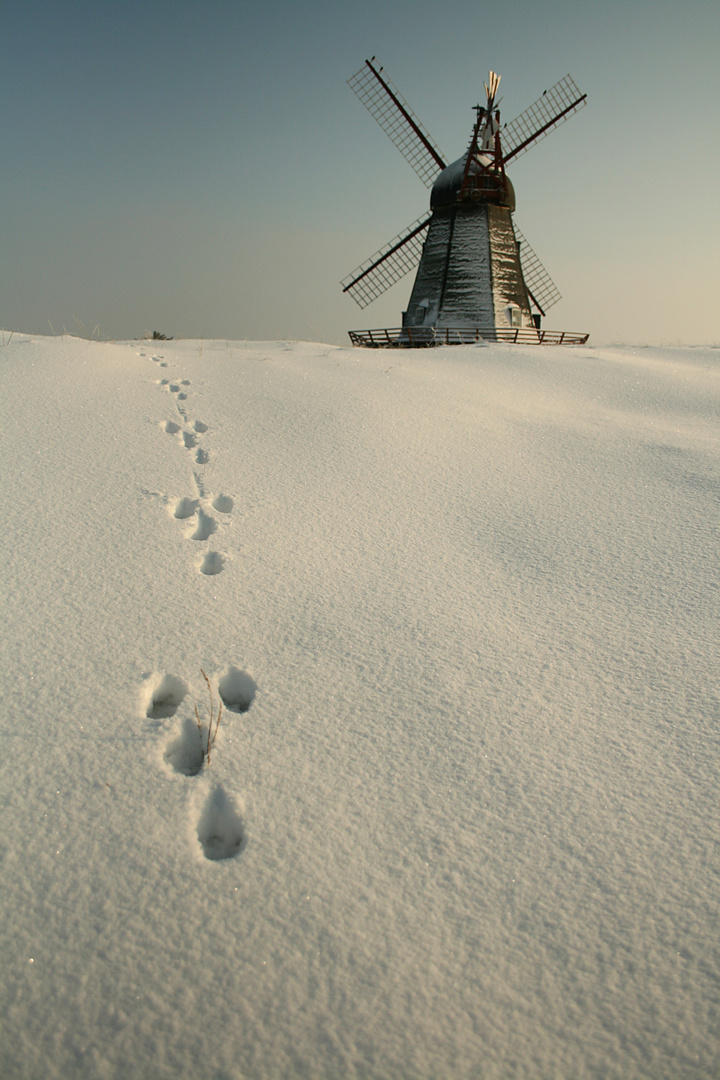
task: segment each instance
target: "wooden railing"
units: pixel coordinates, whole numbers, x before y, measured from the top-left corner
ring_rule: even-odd
[[[405,327],[401,328],[349,331],[349,335],[354,346],[374,348],[405,348],[432,347],[447,345],[473,344],[481,341],[539,345],[584,345],[588,340],[589,334],[528,328],[448,328]]]

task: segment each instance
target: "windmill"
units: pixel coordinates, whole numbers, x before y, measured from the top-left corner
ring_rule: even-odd
[[[347,82],[431,192],[430,209],[341,282],[343,289],[362,309],[417,266],[415,281],[400,329],[349,331],[353,344],[375,347],[426,345],[469,342],[484,339],[553,344],[583,344],[590,335],[541,330],[541,318],[561,296],[541,262],[514,223],[515,195],[506,166],[587,104],[585,97],[568,74],[513,121],[501,127],[496,99],[501,76],[491,72],[485,87],[486,104],[473,107],[476,114],[468,149],[463,156],[449,165],[374,56]]]

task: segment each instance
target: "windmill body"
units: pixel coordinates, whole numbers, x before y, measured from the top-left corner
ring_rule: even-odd
[[[540,330],[541,317],[561,296],[513,221],[515,194],[505,166],[586,103],[568,75],[518,118],[501,129],[495,98],[501,77],[492,72],[485,87],[487,104],[475,106],[476,118],[467,152],[449,166],[406,102],[372,58],[348,83],[431,191],[429,216],[419,219],[342,282],[343,288],[363,308],[417,265],[413,288],[399,330],[349,331],[354,344],[377,346],[453,343],[483,338],[555,343],[586,341],[588,336]]]
[[[476,197],[477,188],[463,200],[459,198],[466,172],[468,154],[441,171],[433,187],[431,197],[432,214],[408,308],[403,314],[403,327],[421,327],[441,329],[460,328],[534,327],[512,220],[514,194],[509,181],[505,192],[493,192],[494,198]]]

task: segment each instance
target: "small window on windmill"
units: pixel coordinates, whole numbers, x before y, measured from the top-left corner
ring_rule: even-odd
[[[506,311],[508,322],[511,327],[522,327],[522,309],[517,305],[512,303],[507,306]]]
[[[416,314],[416,325],[421,325],[424,323],[430,304],[429,298],[425,298],[417,305]]]

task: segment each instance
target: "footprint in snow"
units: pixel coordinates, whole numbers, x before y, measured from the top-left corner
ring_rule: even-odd
[[[195,776],[201,771],[204,759],[202,734],[193,718],[187,716],[182,722],[179,733],[168,742],[163,757],[179,774],[187,776]]]
[[[209,453],[205,450],[201,448],[198,448],[195,458],[195,462],[198,464],[207,464],[209,460]]]
[[[223,494],[218,494],[212,501],[212,505],[215,510],[224,514],[229,514],[232,512],[234,505],[234,501],[231,496]]]
[[[174,393],[178,393],[180,390],[180,385],[176,383],[169,383],[169,388],[170,392]]]
[[[217,527],[214,519],[203,511],[202,508],[198,508],[197,513],[198,520],[196,528],[190,535],[190,539],[198,541],[205,541],[215,532]]]
[[[181,381],[181,385],[186,386],[192,385],[191,384],[189,379],[184,379],[182,380]]]
[[[204,557],[199,569],[202,574],[208,576],[214,576],[222,572],[224,568],[224,558],[218,551],[210,551]]]
[[[205,856],[208,860],[215,861],[225,860],[237,856],[244,846],[245,839],[242,821],[234,804],[221,785],[217,785],[206,800],[197,824],[197,836]]]
[[[157,720],[172,717],[175,713],[187,694],[188,688],[184,681],[176,676],[169,674],[164,674],[153,679],[147,684],[143,695],[145,699],[145,714],[148,719]]]
[[[174,517],[181,520],[188,518],[194,515],[198,509],[199,505],[199,500],[182,497],[175,506]]]
[[[187,394],[183,392],[181,392],[177,394],[177,399],[180,400],[186,400],[187,398]]]
[[[168,420],[165,425],[164,429],[167,433],[172,434],[176,434],[180,429],[180,425],[174,421]]]
[[[208,425],[200,420],[195,420],[193,426],[195,432],[200,433],[205,433],[208,429]]]
[[[218,684],[218,692],[226,709],[238,713],[244,713],[248,711],[255,697],[257,685],[250,675],[233,665],[229,665],[221,677]]]
[[[195,434],[190,432],[183,432],[182,436],[185,447],[188,449],[195,447],[197,443],[197,439]]]

